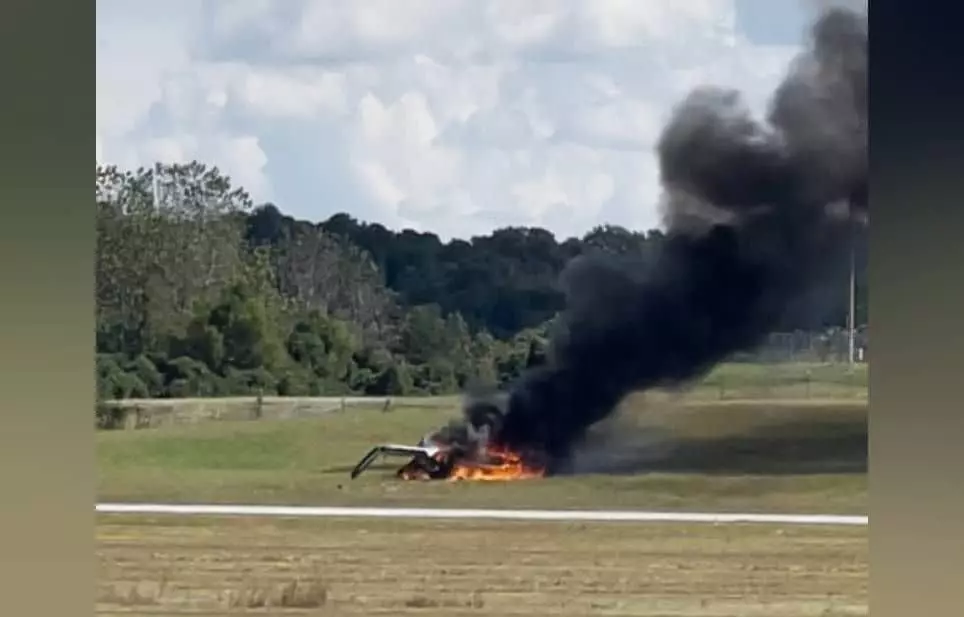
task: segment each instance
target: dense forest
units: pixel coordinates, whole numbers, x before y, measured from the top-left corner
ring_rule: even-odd
[[[312,395],[450,393],[473,381],[503,385],[545,354],[548,327],[565,302],[556,280],[567,261],[588,252],[604,252],[645,261],[664,238],[659,231],[636,232],[613,226],[596,227],[581,238],[560,239],[541,228],[503,228],[486,235],[444,242],[433,233],[390,229],[339,213],[320,223],[293,219],[271,204],[255,205],[248,194],[215,168],[196,162],[188,164],[130,171],[100,166],[96,168],[97,235],[96,306],[98,395],[102,398],[214,396],[249,394]],[[840,275],[787,315],[784,331],[820,332],[845,325],[848,305],[846,263]],[[857,323],[866,322],[866,234],[857,236]]]

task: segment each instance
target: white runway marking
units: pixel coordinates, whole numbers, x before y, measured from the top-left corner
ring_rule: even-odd
[[[321,517],[453,519],[492,519],[528,521],[658,522],[723,524],[748,523],[791,525],[869,525],[869,516],[843,515],[760,514],[728,513],[700,513],[625,511],[466,509],[354,507],[269,506],[240,505],[102,503],[94,506],[98,513],[219,516],[292,517]]]

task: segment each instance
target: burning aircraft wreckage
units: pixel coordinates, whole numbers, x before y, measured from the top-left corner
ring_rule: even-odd
[[[492,436],[497,433],[501,425],[502,412],[494,403],[467,404],[467,421],[451,423],[424,436],[416,445],[384,444],[373,447],[359,462],[351,472],[352,479],[356,478],[382,457],[400,457],[410,459],[396,471],[396,477],[406,480],[454,480],[501,481],[529,479],[545,476],[550,470],[548,462],[543,454],[536,451],[514,451],[492,440]]]
[[[355,477],[382,455],[410,456],[412,460],[397,472],[401,478],[515,479],[551,475],[564,468],[594,425],[610,416],[627,394],[654,388],[686,386],[735,353],[759,346],[794,309],[846,266],[855,228],[868,223],[867,97],[868,35],[866,14],[833,7],[818,17],[803,49],[772,96],[765,121],[755,118],[736,91],[705,87],[696,89],[675,108],[656,146],[663,192],[664,234],[645,264],[635,264],[598,255],[581,255],[567,266],[561,278],[567,304],[550,339],[545,362],[524,372],[501,398],[474,397],[463,406],[464,418],[424,438],[417,446],[378,445],[357,465]]]

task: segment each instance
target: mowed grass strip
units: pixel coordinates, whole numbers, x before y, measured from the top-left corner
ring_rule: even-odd
[[[220,614],[260,610],[276,614],[475,616],[548,615],[557,616],[596,615],[798,617],[867,615],[867,541],[866,528],[786,527],[760,525],[591,524],[457,521],[204,519],[99,516],[97,527],[97,614]]]
[[[686,390],[685,395],[690,400],[762,399],[866,399],[868,388],[868,365],[864,364],[792,362],[767,364],[755,363],[723,363],[698,383]]]
[[[637,397],[607,426],[601,427],[594,441],[605,444],[588,457],[590,474],[505,483],[400,482],[391,473],[402,461],[388,461],[351,482],[347,472],[372,445],[384,442],[414,443],[422,434],[454,416],[456,409],[436,406],[399,408],[386,412],[370,407],[308,419],[277,421],[226,421],[143,430],[107,431],[97,433],[98,501],[152,501],[179,503],[237,503],[475,507],[616,508],[862,514],[866,512],[867,403],[858,401],[728,401],[713,403],[674,403]]]

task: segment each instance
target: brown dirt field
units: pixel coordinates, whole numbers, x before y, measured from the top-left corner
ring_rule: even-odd
[[[747,617],[836,617],[867,614],[867,528],[673,525],[442,521],[201,519],[100,516],[97,527],[97,615],[416,615],[428,617],[548,616]]]

